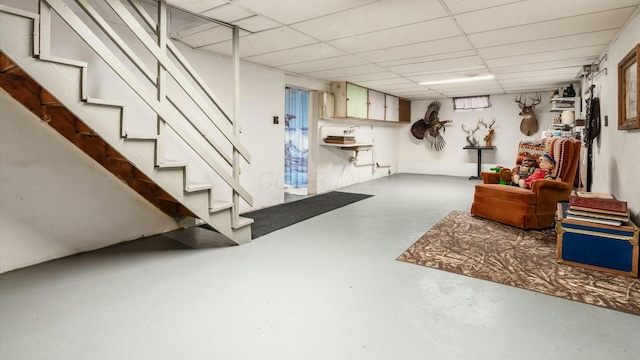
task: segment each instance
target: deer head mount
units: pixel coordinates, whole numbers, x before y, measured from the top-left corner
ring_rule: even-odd
[[[480,126],[480,122],[479,121],[474,129],[466,129],[464,124],[461,125],[461,129],[467,134],[466,139],[470,146],[474,146],[475,147],[479,146],[479,142],[478,141],[475,137],[475,133],[479,130]]]
[[[538,131],[538,125],[534,110],[536,105],[538,105],[541,101],[540,94],[537,93],[537,99],[529,98],[533,101],[531,105],[527,105],[527,102],[525,98],[524,104],[521,100],[522,98],[522,93],[519,99],[516,95],[515,101],[521,109],[519,115],[523,116],[520,126],[521,133],[528,136],[532,135]]]
[[[487,124],[481,119],[480,123],[484,124],[485,128],[487,129],[487,133],[486,133],[484,138],[483,139],[485,142],[485,146],[487,147],[491,147],[492,145],[492,137],[494,133],[494,129],[492,128],[496,121],[494,116],[490,124]]]
[[[493,131],[492,127],[495,123],[495,119],[494,117],[489,125],[481,118],[476,125],[475,129],[467,129],[463,123],[460,128],[467,134],[466,139],[470,146],[478,147],[480,145],[478,140],[475,137],[475,133],[479,130],[481,125],[483,125],[489,131],[484,138],[485,143],[486,141],[486,146],[491,146],[491,136],[493,135]]]

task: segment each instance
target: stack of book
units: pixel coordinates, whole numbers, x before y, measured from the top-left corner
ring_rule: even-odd
[[[615,226],[621,226],[629,222],[629,213],[626,202],[613,199],[613,197],[605,196],[609,194],[600,194],[597,196],[592,196],[587,193],[570,196],[569,207],[566,218],[569,219],[596,223]]]
[[[330,135],[323,139],[325,143],[332,144],[355,144],[356,140],[355,136],[334,136]]]

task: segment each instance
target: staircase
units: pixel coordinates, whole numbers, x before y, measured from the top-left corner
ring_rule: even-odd
[[[147,47],[157,60],[157,73],[150,71],[99,14],[86,0],[75,1],[95,23],[115,44],[107,45],[75,14],[63,0],[41,0],[38,14],[0,5],[0,86],[63,136],[158,208],[185,227],[193,226],[197,218],[239,245],[251,241],[251,219],[239,216],[239,202],[241,198],[252,206],[252,197],[239,183],[239,163],[242,158],[250,162],[250,155],[238,140],[239,127],[166,36],[166,0],[159,1],[157,23],[145,11],[138,0],[130,0],[131,5],[155,33],[155,39],[137,23],[131,23],[132,16],[119,0],[105,0]],[[128,133],[126,104],[107,99],[97,99],[87,95],[89,63],[52,56],[50,46],[52,15],[55,11],[121,78],[155,113],[157,128],[147,134]],[[197,163],[166,159],[167,142],[176,140],[165,135],[169,127],[199,158]],[[210,123],[203,125],[201,117],[190,116],[181,106],[176,106],[177,99],[185,98],[169,93],[165,79],[169,76],[177,82]],[[190,180],[188,169],[193,166],[200,166],[223,182],[226,188],[216,191],[231,192],[222,200],[213,199],[213,184],[199,183]],[[147,79],[146,85],[113,51],[117,46]],[[155,93],[148,91],[149,82],[156,88]],[[219,132],[213,135],[210,128],[214,128]]]

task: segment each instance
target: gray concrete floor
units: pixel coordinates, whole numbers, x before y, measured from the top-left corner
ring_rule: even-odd
[[[394,260],[450,210],[469,210],[475,182],[462,178],[413,175],[397,175],[341,189],[375,196],[272,233],[243,246],[193,250],[160,235],[7,273],[0,276],[0,359],[303,359],[307,360],[352,359],[637,359],[640,352],[640,317]]]

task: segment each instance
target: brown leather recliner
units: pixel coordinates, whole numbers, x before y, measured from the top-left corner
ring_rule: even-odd
[[[531,189],[524,189],[517,186],[499,184],[499,174],[494,172],[481,172],[483,184],[476,185],[474,199],[471,209],[471,214],[524,229],[539,229],[553,227],[558,202],[568,200],[573,188],[574,179],[580,158],[580,141],[573,139],[559,138],[526,139],[520,142],[516,162],[519,165],[525,157],[532,157],[536,159],[545,154],[551,155],[556,160],[556,166],[552,173],[554,180],[538,180],[534,181]]]

